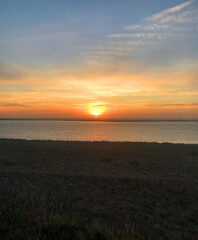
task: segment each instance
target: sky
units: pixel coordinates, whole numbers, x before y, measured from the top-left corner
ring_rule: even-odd
[[[0,0],[0,118],[97,118],[198,118],[198,0],[183,1],[179,0],[102,0],[98,1],[88,0],[16,0]]]

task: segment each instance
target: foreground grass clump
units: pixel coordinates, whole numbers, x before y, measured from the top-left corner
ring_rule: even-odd
[[[71,218],[65,217],[52,217],[54,216],[43,217],[39,215],[35,215],[34,213],[26,211],[14,205],[4,205],[0,207],[0,234],[1,240],[119,240],[133,240],[138,239],[131,236],[114,235],[109,232],[105,227],[99,225],[95,225],[88,223],[84,223]]]

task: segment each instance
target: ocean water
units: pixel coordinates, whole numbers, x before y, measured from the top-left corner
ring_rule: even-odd
[[[55,120],[57,121],[47,120],[0,120],[0,138],[31,139],[57,140],[86,141],[114,141],[147,142],[159,142],[182,143],[198,143],[198,121],[193,121],[161,122],[155,121],[123,122],[92,121],[63,121]]]

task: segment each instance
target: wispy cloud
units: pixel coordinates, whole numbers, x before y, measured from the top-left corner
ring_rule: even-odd
[[[18,80],[22,77],[24,76],[24,70],[22,73],[22,70],[17,67],[7,63],[0,61],[0,81],[3,80]]]
[[[154,107],[198,107],[198,103],[189,103],[185,104],[180,103],[176,104],[151,104],[147,106]]]
[[[129,38],[140,39],[146,38],[149,39],[153,39],[157,38],[160,39],[162,38],[162,34],[158,33],[135,33],[127,34],[129,33],[126,33],[122,34],[112,34],[107,37],[120,38],[125,37]]]
[[[112,41],[108,41],[102,52],[105,52],[105,59],[108,60],[107,55],[109,52],[109,60],[116,59],[120,56],[123,60],[123,56],[127,56],[127,58],[135,58],[137,59],[136,55],[142,56],[142,58],[152,50],[155,52],[159,51],[159,53],[163,51],[165,57],[167,53],[167,48],[172,50],[172,54],[176,57],[182,53],[186,49],[178,49],[177,45],[178,41],[183,42],[183,44],[187,44],[186,38],[188,34],[188,41],[190,40],[189,38],[193,38],[193,31],[195,31],[195,23],[198,18],[198,10],[195,3],[194,7],[195,0],[190,0],[178,5],[171,8],[166,9],[158,13],[148,17],[136,24],[125,26],[123,30],[119,32],[107,35]],[[155,59],[155,56],[151,55],[153,56],[149,59]],[[178,55],[176,51],[181,51]],[[157,53],[157,56],[161,55]],[[146,48],[148,45],[149,49]],[[153,48],[150,47],[153,45]],[[114,52],[112,53],[113,48]]]
[[[187,23],[192,20],[191,15],[192,12],[191,9],[185,9],[188,7],[195,1],[193,0],[183,3],[176,6],[165,10],[159,13],[153,15],[142,20],[142,22],[138,25],[130,25],[125,27],[125,29],[130,30],[138,29],[153,30],[166,29],[171,26],[167,25],[171,23]]]
[[[28,107],[26,105],[14,103],[0,103],[0,106],[3,107]]]
[[[150,21],[158,19],[161,19],[165,17],[170,14],[173,14],[179,12],[184,9],[188,6],[192,4],[194,1],[195,0],[191,0],[186,2],[185,2],[176,6],[165,10],[157,14],[152,15],[152,16],[145,19],[145,20]]]

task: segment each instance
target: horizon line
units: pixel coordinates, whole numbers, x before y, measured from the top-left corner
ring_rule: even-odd
[[[19,121],[19,120],[24,121],[28,120],[29,121],[67,121],[93,121],[97,122],[101,121],[112,122],[181,122],[194,121],[192,122],[198,121],[198,118],[132,118],[128,119],[122,118],[0,118],[0,121],[6,120],[10,121],[14,120]]]

